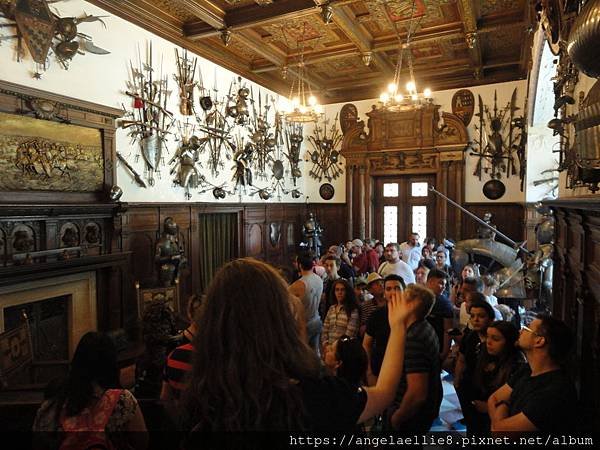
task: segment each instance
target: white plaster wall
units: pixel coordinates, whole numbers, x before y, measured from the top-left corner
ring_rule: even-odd
[[[0,79],[63,95],[117,108],[123,105],[130,109],[132,100],[123,93],[128,76],[127,68],[130,61],[137,62],[138,45],[143,54],[147,42],[152,40],[154,68],[159,71],[161,57],[163,73],[169,74],[169,84],[173,92],[167,106],[180,119],[176,84],[172,77],[176,70],[174,51],[176,47],[169,42],[82,0],[72,0],[51,5],[62,16],[80,16],[84,13],[105,16],[106,29],[99,23],[84,23],[79,26],[79,31],[92,36],[95,44],[112,52],[108,55],[76,55],[69,70],[63,70],[51,57],[51,65],[40,80],[33,79],[32,74],[35,70],[35,64],[27,52],[21,63],[16,62],[16,41],[2,41],[0,48]],[[184,188],[172,186],[172,177],[168,174],[170,167],[162,167],[162,178],[156,182],[155,186],[145,189],[137,187],[125,168],[117,163],[117,182],[124,190],[123,201],[134,202],[185,202]],[[228,92],[231,81],[237,75],[200,57],[197,63],[202,71],[205,86],[212,88],[216,82],[220,94]],[[117,150],[123,154],[139,173],[143,175],[143,163],[141,158],[136,162],[133,156],[137,153],[136,143],[132,145],[125,129],[118,129],[116,136]],[[305,175],[299,181],[299,188],[305,195],[296,200],[289,195],[282,195],[281,202],[305,202],[308,195],[310,202],[318,200],[318,184]],[[231,180],[233,174],[231,161],[226,160],[224,169],[217,179],[205,173],[208,179],[215,184]],[[220,202],[264,202],[257,197],[243,196],[228,196]],[[193,191],[191,201],[215,202],[211,191],[200,195]],[[255,94],[260,90],[263,94],[267,92],[277,99],[278,96],[265,88],[246,80],[248,86],[252,85]],[[345,190],[336,188],[335,202],[345,202]],[[256,187],[266,187],[271,180],[255,180]],[[172,156],[176,148],[175,142],[169,141],[168,148]],[[291,190],[293,186],[290,179],[286,179],[286,187]],[[309,171],[302,162],[300,166],[303,174]],[[3,34],[9,34],[10,28],[0,29]],[[274,197],[269,202],[280,201]],[[165,162],[171,158],[166,155]]]
[[[555,58],[550,51],[549,47],[545,42],[543,33],[539,29],[533,41],[538,43],[540,47],[534,46],[534,54],[532,58],[535,70],[535,63],[540,57],[539,72],[536,86],[529,86],[536,91],[532,124],[528,130],[527,171],[526,176],[526,202],[533,203],[548,198],[555,198],[558,194],[558,189],[552,189],[557,186],[557,182],[534,185],[535,181],[553,178],[558,176],[558,172],[544,172],[558,168],[558,154],[552,152],[557,148],[559,141],[559,136],[554,136],[552,130],[546,126],[554,116],[554,106],[553,77],[556,71]],[[542,52],[541,59],[538,52]]]
[[[497,91],[498,99],[498,107],[504,107],[510,101],[513,90],[517,87],[517,105],[522,109],[516,113],[521,114],[527,92],[527,80],[518,81],[479,86],[475,86],[468,88],[474,93],[477,109],[478,95],[482,96],[483,103],[493,109],[494,92]],[[490,179],[483,174],[481,183],[478,178],[472,175],[478,159],[466,155],[465,202],[492,202],[482,194],[482,185]],[[513,176],[508,179],[503,179],[507,189],[505,195],[496,202],[523,202],[525,198],[524,192],[520,192],[518,176]],[[441,105],[441,111],[452,112],[451,104],[452,98],[457,89],[452,90],[434,91],[432,96],[436,104]],[[371,99],[352,103],[357,107],[361,120],[367,121],[366,113],[371,110],[371,106],[378,103],[378,99]],[[333,117],[339,112],[344,103],[326,105],[325,110],[327,115]],[[470,136],[474,136],[474,126],[477,122],[477,117],[473,117],[468,128]],[[424,89],[423,85],[419,87],[417,79],[417,88]],[[386,87],[381,85],[382,92]]]

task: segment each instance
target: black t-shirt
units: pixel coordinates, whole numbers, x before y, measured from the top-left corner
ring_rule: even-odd
[[[465,361],[465,366],[460,386],[461,395],[465,395],[467,400],[474,400],[475,390],[473,384],[473,377],[477,362],[481,349],[482,344],[478,332],[472,331],[466,334],[463,338],[460,345],[459,352],[464,355]]]
[[[437,295],[433,308],[427,319],[434,329],[438,338],[440,349],[443,346],[445,333],[447,330],[444,329],[444,319],[453,319],[453,308],[451,303],[446,295],[442,293],[441,295]]]
[[[438,340],[435,331],[429,322],[423,320],[414,323],[407,329],[403,373],[392,409],[394,410],[398,408],[407,389],[407,374],[418,373],[428,373],[428,386],[427,397],[420,410],[405,422],[400,425],[399,431],[424,433],[429,430],[433,421],[438,416],[442,397],[442,387],[440,375],[440,364]]]
[[[388,319],[388,312],[387,305],[374,311],[367,322],[366,333],[374,339],[371,351],[371,368],[374,375],[378,376],[380,371],[390,333],[390,329]]]
[[[510,400],[509,417],[522,412],[536,427],[539,431],[556,433],[557,432],[571,432],[576,431],[577,419],[577,395],[573,384],[567,374],[562,370],[556,370],[532,377],[530,367],[526,366],[520,371],[514,374],[507,382],[512,389]]]
[[[317,379],[304,379],[299,384],[303,397],[303,401],[307,419],[307,427],[309,431],[317,432],[348,431],[356,430],[356,424],[366,404],[367,398],[367,392],[361,387],[354,386],[342,379],[335,377],[327,376]]]

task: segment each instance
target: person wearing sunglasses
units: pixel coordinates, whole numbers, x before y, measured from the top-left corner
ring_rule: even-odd
[[[565,370],[573,342],[573,335],[565,323],[548,315],[542,315],[535,319],[527,326],[522,327],[517,344],[526,355],[528,366],[508,379],[507,383],[502,386],[489,397],[488,404],[492,432],[527,431],[538,431],[550,433],[571,432],[576,431],[579,423],[577,416],[577,395],[573,384]]]

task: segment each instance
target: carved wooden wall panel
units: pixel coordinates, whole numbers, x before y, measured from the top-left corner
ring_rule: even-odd
[[[565,321],[576,335],[576,342],[574,350],[573,364],[569,367],[575,378],[581,401],[585,429],[600,429],[600,387],[597,382],[600,377],[600,202],[587,199],[576,199],[546,202],[553,208],[556,217],[555,234],[554,298],[553,315]]]
[[[130,255],[121,251],[120,240],[114,237],[119,228],[114,224],[120,224],[123,205],[112,204],[12,205],[2,204],[0,208],[0,254],[0,285],[10,290],[11,285],[82,272],[96,272],[97,321],[99,330],[108,330],[122,327],[136,315],[135,303],[130,301],[128,290],[132,283],[130,279]]]
[[[201,241],[198,230],[198,216],[204,213],[238,213],[239,256],[251,256],[265,260],[276,266],[286,266],[290,264],[302,238],[302,225],[306,219],[308,210],[313,212],[324,229],[322,240],[324,247],[344,241],[348,238],[345,220],[346,208],[345,204],[287,204],[250,204],[230,205],[208,204],[130,204],[121,221],[123,249],[132,252],[131,274],[133,280],[137,280],[143,285],[149,285],[156,281],[156,269],[154,261],[155,244],[160,235],[165,217],[173,217],[178,224],[181,243],[184,247],[189,266],[182,271],[180,282],[182,302],[192,293],[199,291],[200,282],[199,251],[205,243]],[[273,246],[271,242],[271,224],[278,225],[280,235]]]
[[[468,142],[468,134],[463,122],[455,114],[443,113],[445,128],[438,130],[439,106],[431,104],[419,109],[392,113],[374,109],[368,113],[368,134],[364,128],[364,123],[357,120],[355,124],[349,123],[343,138],[341,152],[346,159],[347,174],[346,181],[347,203],[347,234],[357,237],[371,237],[376,233],[374,219],[375,212],[373,203],[374,195],[373,188],[375,177],[414,175],[435,175],[435,189],[458,203],[462,203],[464,196],[464,152]],[[444,203],[441,198],[437,198],[433,236],[440,238],[447,237],[458,239],[463,238],[461,212]]]

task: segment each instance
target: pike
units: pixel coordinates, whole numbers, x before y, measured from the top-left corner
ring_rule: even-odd
[[[440,192],[435,189],[431,184],[428,189],[432,192],[445,200],[452,205],[456,207],[469,216],[478,222],[479,224],[484,226],[509,243],[516,249],[521,250],[530,256],[532,253],[524,247],[526,241],[520,244],[516,242],[472,213],[468,210],[452,200]]]
[[[472,154],[470,155],[478,156],[479,158],[473,175],[477,176],[481,182],[482,164],[482,160],[484,151],[483,144],[484,111],[483,106],[483,102],[480,94],[479,96],[478,94],[479,110],[478,114],[475,115],[479,117],[479,139],[478,143],[480,148],[478,153]]]
[[[145,188],[147,187],[145,183],[141,177],[119,152],[115,152],[118,158],[125,166],[130,172],[133,175],[134,179],[139,186]]]
[[[513,152],[514,134],[514,128],[513,121],[515,116],[515,112],[519,109],[516,105],[517,88],[515,87],[512,94],[509,106],[510,115],[509,118],[509,135],[508,156],[508,160],[507,175],[516,175],[516,172],[514,160],[512,153]]]

